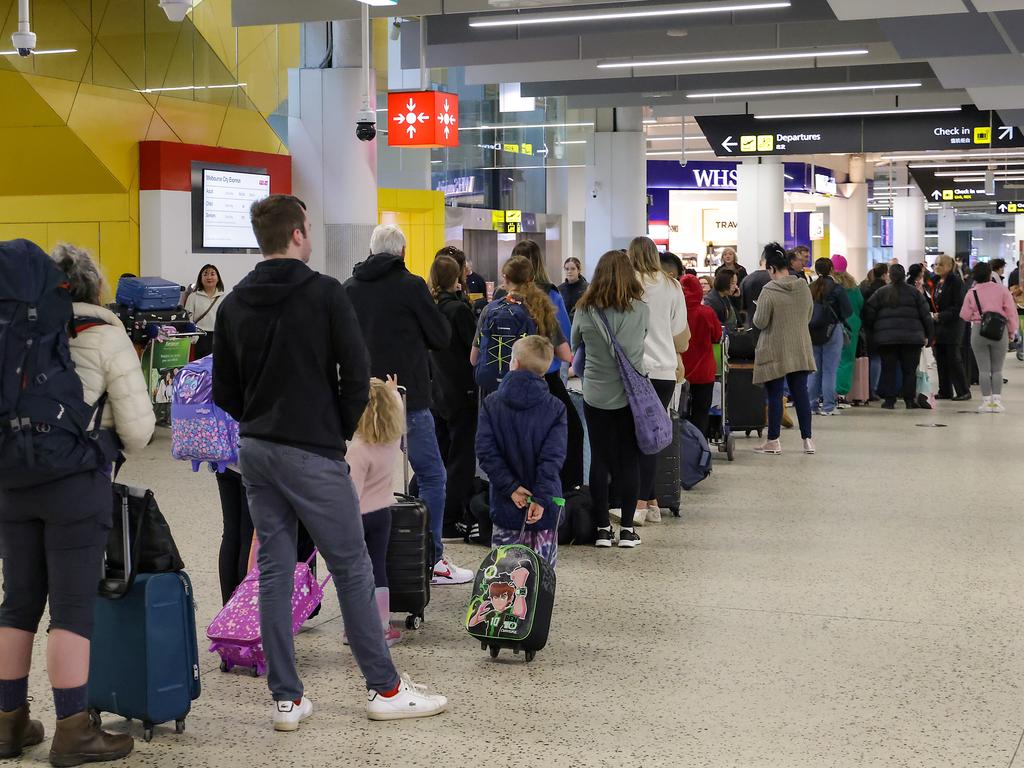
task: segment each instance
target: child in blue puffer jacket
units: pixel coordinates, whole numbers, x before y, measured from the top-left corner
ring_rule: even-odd
[[[551,342],[544,337],[533,335],[519,339],[513,346],[510,373],[505,376],[497,391],[486,398],[480,411],[476,443],[477,460],[490,479],[490,514],[493,524],[492,547],[520,543],[520,532],[525,514],[527,526],[521,542],[530,547],[554,567],[557,560],[557,536],[560,508],[554,500],[562,495],[560,471],[566,456],[567,420],[565,405],[550,393],[544,375],[551,364],[554,352]]]

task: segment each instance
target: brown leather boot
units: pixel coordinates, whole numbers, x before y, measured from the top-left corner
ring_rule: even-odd
[[[83,711],[57,722],[49,756],[50,764],[59,768],[67,768],[85,763],[110,761],[123,758],[133,751],[134,741],[130,735],[116,735],[107,733],[91,720],[88,712]]]
[[[14,758],[21,755],[23,748],[38,745],[44,738],[44,729],[41,722],[29,719],[29,705],[26,703],[20,708],[12,712],[0,712],[0,759]]]

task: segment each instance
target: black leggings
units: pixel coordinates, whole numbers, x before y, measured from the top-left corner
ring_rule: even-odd
[[[584,409],[591,445],[590,487],[594,514],[598,528],[610,527],[609,511],[609,475],[619,495],[622,526],[628,528],[633,526],[639,487],[639,462],[640,452],[637,444],[633,416],[629,406],[612,410],[597,408],[584,402]]]
[[[362,515],[364,538],[373,569],[375,588],[387,588],[389,584],[387,574],[387,555],[392,519],[390,508],[385,508]]]
[[[0,554],[3,558],[3,601],[0,605],[0,626],[36,633],[49,598],[50,629],[66,630],[87,639],[92,637],[94,604],[112,518],[113,498],[110,478],[101,472],[88,472],[22,491],[0,492]]]
[[[447,419],[434,410],[435,431],[441,456],[446,468],[446,492],[444,522],[445,536],[454,535],[454,525],[465,521],[476,471],[475,439],[478,419],[478,401],[474,398],[467,400]]]
[[[882,373],[878,394],[886,400],[893,401],[901,396],[908,405],[916,399],[916,372],[920,360],[922,345],[880,345],[879,350],[882,361]]]
[[[940,343],[934,345],[933,350],[938,376],[938,395],[945,397],[960,396],[970,391],[967,385],[965,369],[960,343]]]
[[[249,511],[247,499],[240,474],[230,469],[216,475],[223,517],[223,532],[219,555],[219,578],[223,604],[227,603],[234,591],[245,577],[254,530]]]
[[[574,406],[559,372],[555,371],[544,376],[549,388],[549,392],[565,405],[567,421],[567,445],[566,456],[561,473],[561,479],[563,490],[574,489],[584,484],[583,459],[584,431],[582,423]]]
[[[656,485],[657,455],[649,455],[640,453],[639,458],[639,498],[643,500],[656,500]],[[650,380],[663,405],[667,408],[673,396],[676,385],[675,381],[652,379]]]
[[[703,384],[690,384],[690,396],[688,421],[692,424],[707,438],[710,418],[710,410],[713,400],[714,382]]]

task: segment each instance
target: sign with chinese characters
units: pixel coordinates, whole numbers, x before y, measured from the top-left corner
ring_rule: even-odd
[[[438,91],[389,92],[388,99],[388,146],[437,148],[458,146],[458,96]]]

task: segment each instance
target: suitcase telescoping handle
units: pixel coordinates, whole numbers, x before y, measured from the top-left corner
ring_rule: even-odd
[[[403,410],[403,428],[401,440],[401,451],[403,458],[403,493],[408,497],[410,485],[410,467],[408,445],[408,424],[407,401],[407,391],[404,386],[398,385],[398,391],[402,402]]]
[[[527,523],[529,508],[529,504],[531,504],[535,501],[531,495],[528,499],[528,505],[524,512],[523,523],[521,527],[519,538],[520,544],[524,544],[525,531]],[[564,513],[564,509],[566,501],[564,498],[558,497],[553,497],[552,499],[559,511],[559,519]],[[559,525],[556,522],[556,532]]]

